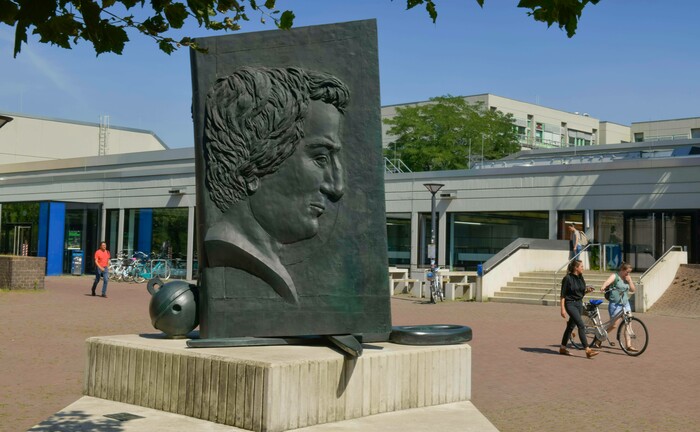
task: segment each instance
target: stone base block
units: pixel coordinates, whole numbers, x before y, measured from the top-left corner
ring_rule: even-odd
[[[87,365],[84,389],[85,395],[151,408],[255,431],[282,431],[383,413],[470,400],[471,393],[471,347],[467,344],[443,346],[421,347],[381,343],[366,345],[363,356],[356,360],[348,359],[336,350],[323,346],[289,346],[188,349],[184,341],[127,335],[91,338],[87,340]]]

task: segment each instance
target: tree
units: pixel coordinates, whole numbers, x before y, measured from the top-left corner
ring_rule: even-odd
[[[295,16],[291,10],[281,12],[275,8],[276,0],[150,0],[55,0],[0,0],[0,23],[15,27],[14,57],[21,51],[22,43],[28,43],[27,34],[29,30],[40,37],[39,41],[70,49],[81,40],[91,42],[97,55],[108,52],[121,54],[129,38],[126,30],[132,29],[155,40],[161,50],[169,54],[181,46],[199,49],[191,37],[173,38],[170,33],[172,29],[181,29],[188,20],[195,20],[200,27],[217,31],[235,31],[241,29],[241,22],[249,20],[249,13],[256,13],[263,22],[271,18],[280,29],[288,29],[292,27]],[[517,7],[529,9],[528,15],[550,26],[555,23],[570,37],[574,35],[584,7],[589,3],[596,4],[601,0],[521,0]],[[434,0],[406,0],[407,10],[423,4],[433,22],[437,20],[438,13]],[[134,13],[140,10],[146,16],[138,20]],[[486,0],[475,0],[482,8]]]
[[[446,96],[430,98],[430,103],[397,108],[397,114],[392,118],[385,119],[384,123],[389,126],[388,133],[397,138],[385,151],[385,156],[390,159],[399,159],[414,171],[427,171],[461,169],[468,168],[470,156],[481,158],[482,150],[484,159],[499,159],[520,150],[512,115],[484,108],[483,103],[470,104],[462,97]]]

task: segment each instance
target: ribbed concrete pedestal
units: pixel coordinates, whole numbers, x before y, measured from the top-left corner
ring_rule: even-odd
[[[404,346],[386,343],[366,345],[363,356],[356,360],[349,360],[340,353],[326,346],[289,346],[189,349],[183,340],[171,340],[128,335],[91,338],[87,340],[88,358],[84,390],[86,395],[160,410],[256,431],[281,431],[389,412],[469,400],[471,395],[471,348],[467,344],[429,347]]]

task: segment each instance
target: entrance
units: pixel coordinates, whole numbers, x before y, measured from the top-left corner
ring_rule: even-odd
[[[694,238],[692,229],[694,216],[693,212],[683,212],[671,211],[669,212],[653,212],[641,213],[625,212],[625,261],[631,263],[636,271],[646,270],[672,246],[680,246],[688,251],[689,262],[693,262],[695,250]]]

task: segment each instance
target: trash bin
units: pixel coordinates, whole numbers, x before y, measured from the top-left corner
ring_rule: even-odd
[[[83,271],[82,272],[83,266],[82,268],[83,260],[83,252],[80,250],[73,250],[71,256],[72,254],[71,263],[71,275],[81,275]]]

